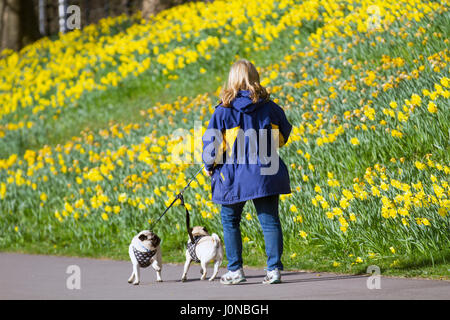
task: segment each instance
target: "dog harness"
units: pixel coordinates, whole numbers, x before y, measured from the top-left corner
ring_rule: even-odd
[[[137,261],[140,267],[144,268],[148,267],[151,263],[151,261],[152,257],[156,254],[157,250],[150,250],[141,245],[141,247],[147,251],[143,252],[136,250],[134,246],[133,247],[133,251]]]
[[[196,254],[195,250],[198,243],[203,236],[195,236],[194,238],[194,242],[188,242],[187,245],[187,249],[190,255],[192,260],[198,263],[200,262],[200,261]]]

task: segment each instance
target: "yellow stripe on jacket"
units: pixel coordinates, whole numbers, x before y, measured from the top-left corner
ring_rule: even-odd
[[[279,129],[279,126],[271,123],[272,129],[277,129],[273,131],[272,131],[274,139],[276,140],[278,137],[279,143],[279,147],[283,147],[281,146],[285,145],[285,140],[282,134]]]
[[[226,129],[224,133],[223,134],[223,148],[224,152],[226,151],[227,156],[231,158],[234,143],[237,137],[240,126],[235,127],[230,129]]]

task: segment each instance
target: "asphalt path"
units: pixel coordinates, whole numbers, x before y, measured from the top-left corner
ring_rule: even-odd
[[[141,283],[137,286],[129,284],[127,280],[132,270],[131,262],[126,261],[104,260],[97,259],[8,253],[0,253],[0,300],[17,299],[36,299],[40,300],[57,299],[71,300],[82,299],[125,299],[168,300],[256,300],[339,299],[450,299],[450,281],[385,277],[381,275],[380,279],[369,278],[369,275],[347,275],[327,273],[315,273],[299,271],[282,271],[282,284],[270,285],[261,284],[265,274],[265,270],[250,268],[243,268],[248,281],[239,285],[227,286],[220,284],[219,277],[226,272],[225,268],[221,268],[215,281],[200,281],[200,264],[192,264],[188,274],[188,281],[180,282],[183,269],[183,265],[171,264],[163,264],[162,276],[163,282],[156,282],[156,273],[151,267],[141,270]],[[208,267],[208,275],[212,275],[212,267]]]

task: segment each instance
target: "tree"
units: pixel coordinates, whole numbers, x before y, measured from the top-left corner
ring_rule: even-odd
[[[169,4],[170,0],[143,0],[142,3],[142,17],[144,18],[148,18],[153,15],[155,15],[161,11],[169,7],[168,2]]]
[[[35,41],[40,37],[38,23],[34,7],[30,1],[24,0],[0,0],[0,45],[1,49],[9,48],[18,51],[24,46]]]

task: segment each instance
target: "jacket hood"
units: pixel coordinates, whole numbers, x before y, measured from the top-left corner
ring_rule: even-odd
[[[250,95],[250,91],[246,90],[242,90],[240,91],[239,91],[236,97],[232,102],[231,105],[232,107],[240,112],[245,113],[251,113],[256,110],[259,106],[259,102],[263,100],[261,98],[258,103],[253,103],[253,102]]]

